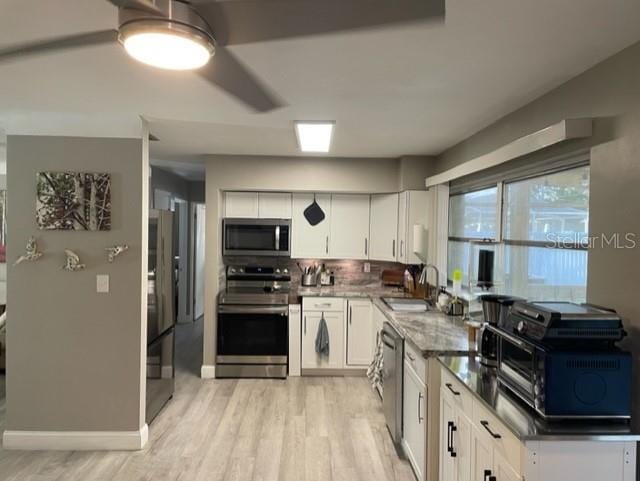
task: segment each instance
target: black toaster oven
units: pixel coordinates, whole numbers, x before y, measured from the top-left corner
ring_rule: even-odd
[[[498,338],[498,376],[499,382],[539,413],[542,417],[551,419],[594,418],[629,419],[631,411],[632,355],[615,347],[604,349],[590,348],[588,344],[584,349],[569,349],[550,346],[507,332],[502,329],[492,327]]]

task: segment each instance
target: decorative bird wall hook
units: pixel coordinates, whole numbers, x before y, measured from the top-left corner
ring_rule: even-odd
[[[26,246],[26,252],[22,255],[15,261],[13,265],[16,266],[24,262],[30,262],[35,261],[39,259],[43,256],[43,253],[38,251],[36,238],[32,236],[28,240]]]
[[[80,263],[80,259],[78,255],[74,252],[66,248],[64,251],[66,258],[66,262],[61,268],[69,272],[74,272],[85,269],[86,265],[82,263]]]
[[[105,248],[108,254],[108,262],[112,264],[115,259],[115,258],[129,249],[129,245],[116,245],[109,247]]]

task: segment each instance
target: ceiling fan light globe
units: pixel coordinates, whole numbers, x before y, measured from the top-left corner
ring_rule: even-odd
[[[121,28],[120,39],[127,53],[133,58],[145,64],[162,69],[173,70],[193,70],[203,67],[209,62],[215,51],[213,43],[206,35],[202,34],[196,29],[188,29],[188,27],[175,28],[172,24],[163,22],[157,25],[147,24],[134,25],[135,28]]]

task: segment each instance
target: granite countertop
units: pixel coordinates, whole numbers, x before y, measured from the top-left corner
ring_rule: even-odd
[[[436,356],[465,356],[476,351],[475,344],[469,342],[467,329],[461,319],[449,316],[437,310],[432,310],[420,313],[413,312],[393,311],[379,297],[372,301],[404,338],[420,351],[425,358]]]
[[[333,297],[370,298],[399,333],[420,352],[424,358],[447,355],[454,356],[458,355],[465,356],[476,349],[475,344],[469,344],[467,329],[459,318],[452,317],[435,310],[424,312],[413,312],[393,311],[382,301],[381,297],[412,297],[400,288],[385,287],[381,285],[351,286],[300,287],[293,294],[297,297]]]
[[[476,358],[447,356],[438,358],[440,362],[461,382],[469,389],[475,398],[479,400],[492,412],[522,441],[550,441],[554,440],[567,441],[640,441],[640,430],[638,424],[621,421],[583,420],[577,421],[546,421],[521,401],[498,385],[496,369],[482,366]]]
[[[361,286],[355,285],[343,285],[315,287],[305,287],[301,286],[296,289],[292,289],[292,295],[296,297],[338,297],[361,298],[369,298],[373,299],[383,297],[411,297],[409,294],[405,293],[403,289],[399,287],[391,287],[378,284],[376,285],[365,285]]]

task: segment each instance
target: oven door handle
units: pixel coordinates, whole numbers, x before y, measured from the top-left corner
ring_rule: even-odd
[[[489,331],[494,333],[504,338],[508,341],[517,346],[531,355],[533,353],[533,349],[526,343],[520,339],[506,332],[491,325],[486,325],[486,327]]]
[[[258,306],[244,305],[240,306],[228,305],[218,305],[218,313],[223,314],[279,314],[284,315],[288,314],[289,306]]]

